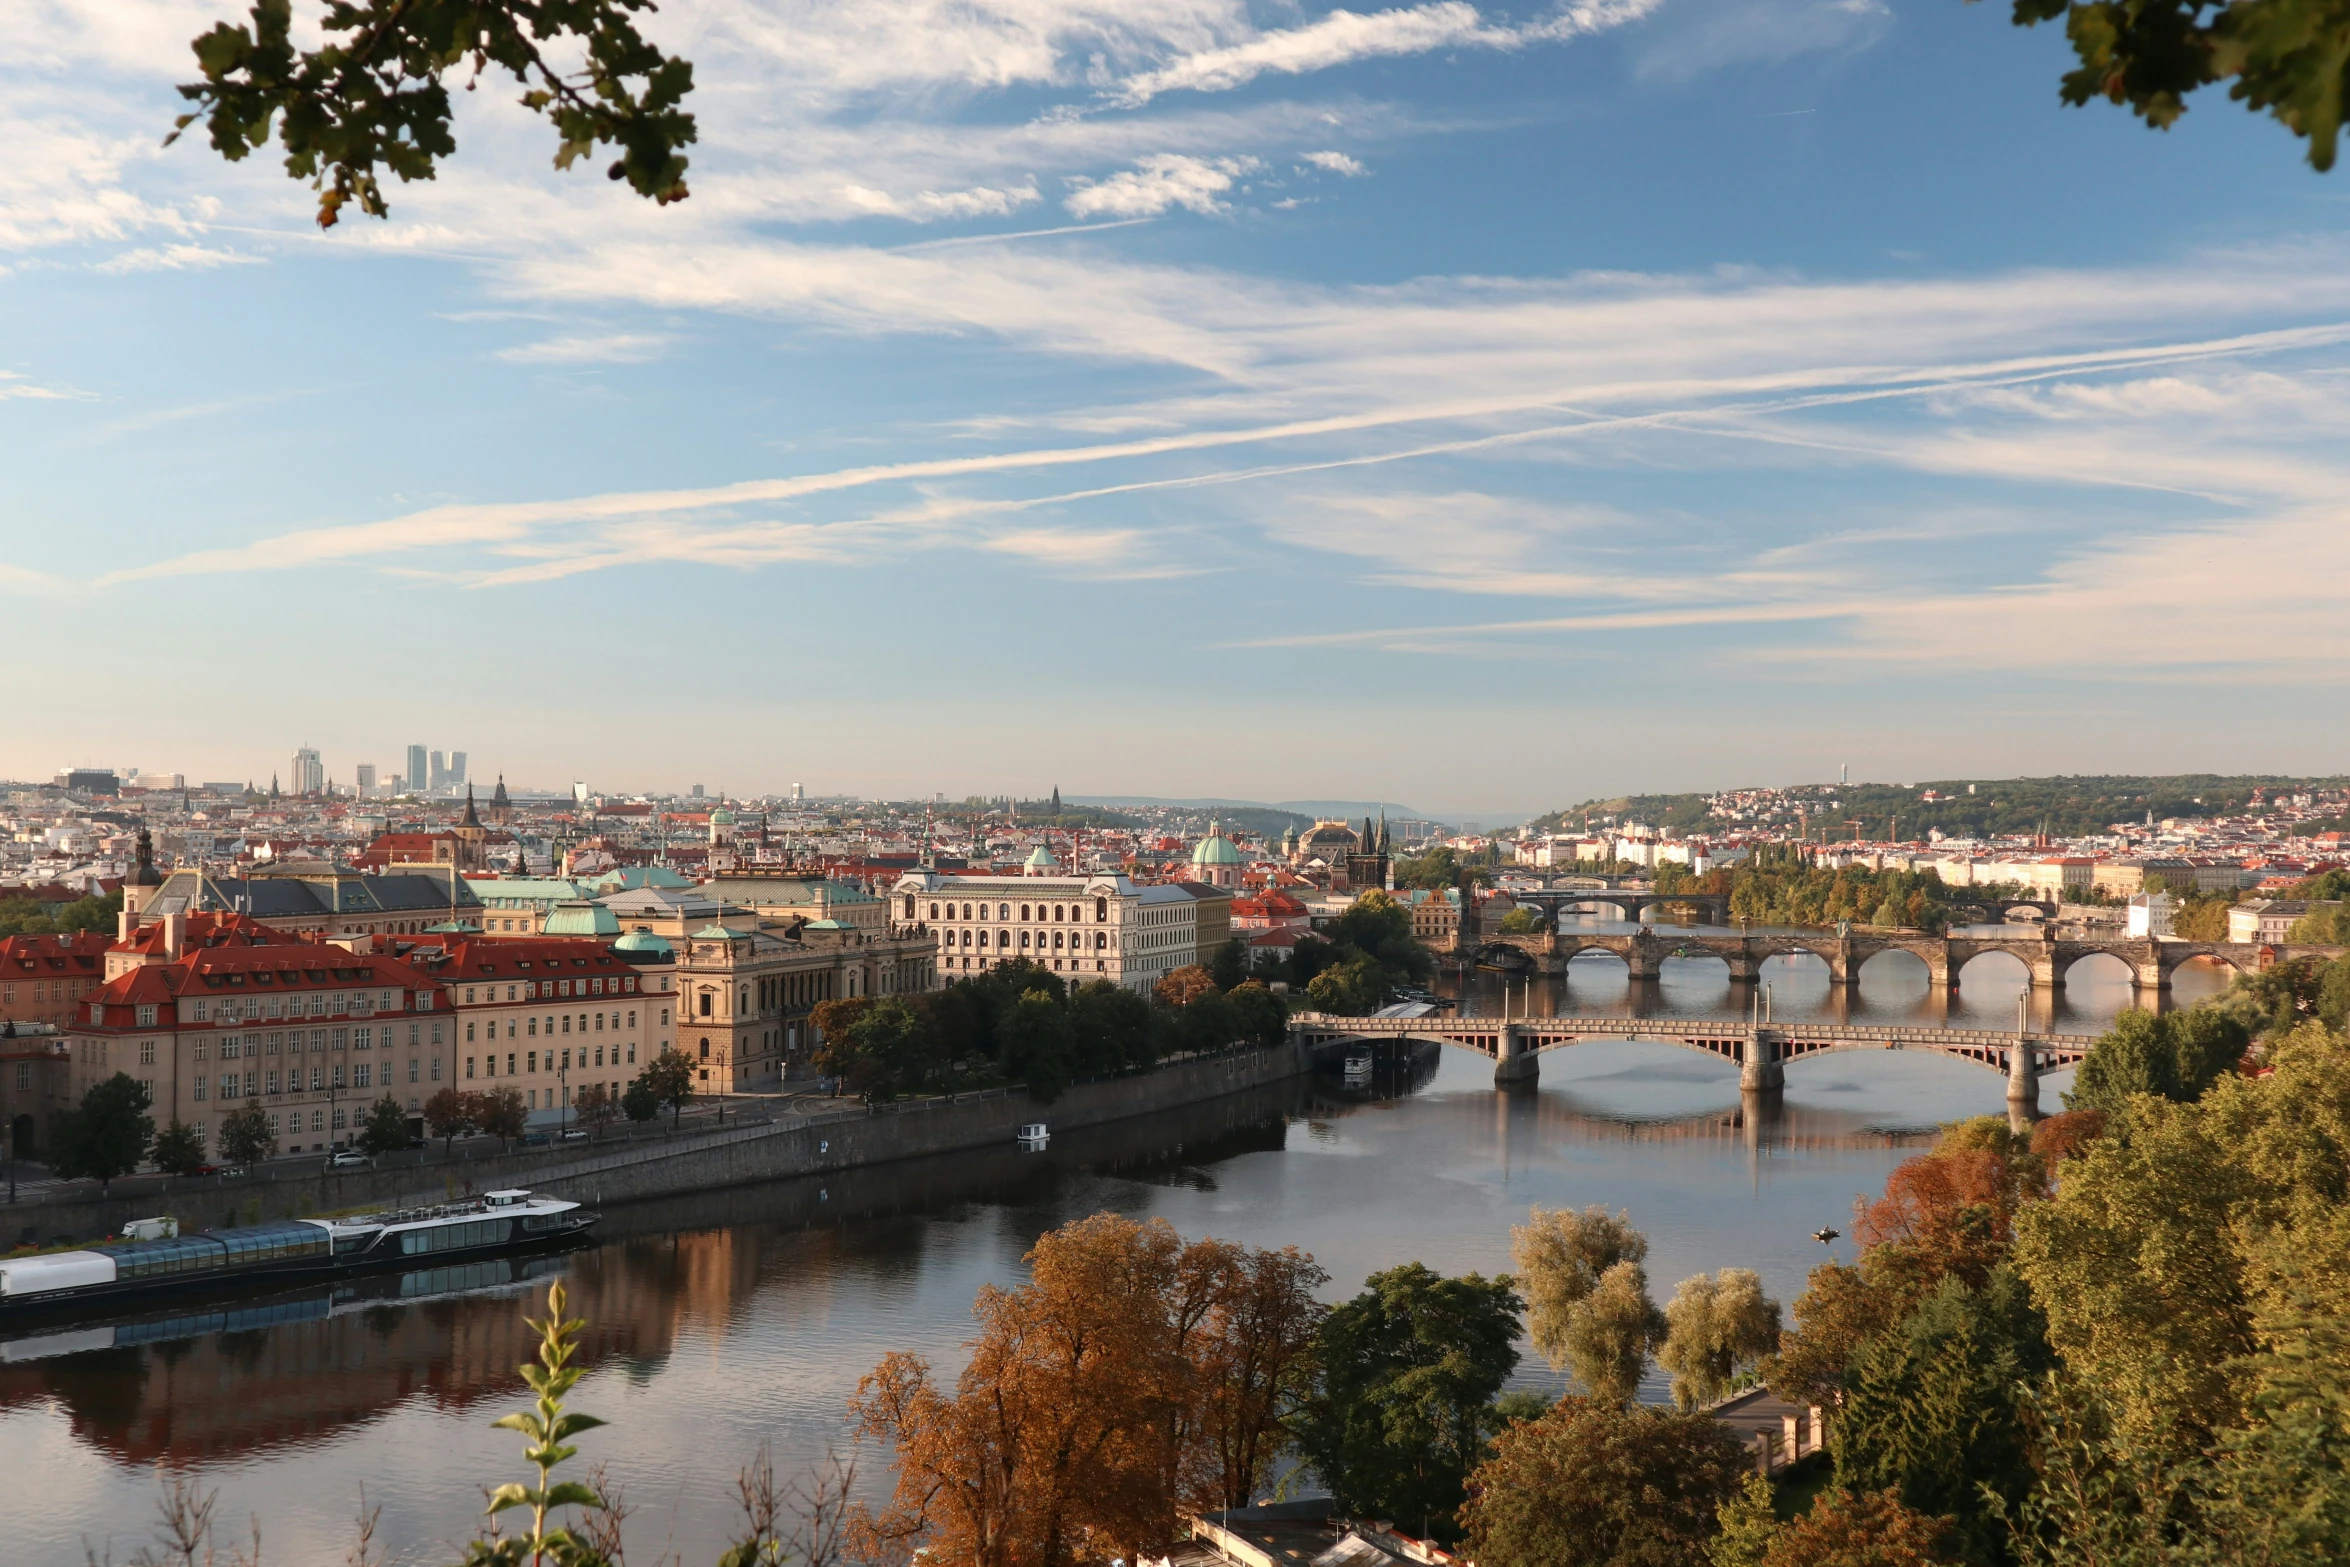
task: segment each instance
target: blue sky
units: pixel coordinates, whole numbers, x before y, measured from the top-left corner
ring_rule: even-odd
[[[1813,779],[2147,769],[2339,770],[2350,627],[2350,184],[2309,172],[2287,133],[2208,93],[2172,133],[2056,102],[2063,38],[1955,0],[1616,0],[1511,10],[1448,1],[1362,12],[1209,0],[668,4],[653,31],[697,63],[693,198],[660,211],[595,176],[551,172],[552,136],[497,83],[464,98],[459,157],[434,184],[393,189],[393,217],[320,234],[276,163],[160,146],[192,36],[229,8],[202,0],[17,0],[0,18],[0,577],[23,673],[0,772],[38,776],[75,760],[263,777],[308,741],[338,779],[415,739],[530,783],[825,791],[1382,797],[1491,818],[1614,791]]]

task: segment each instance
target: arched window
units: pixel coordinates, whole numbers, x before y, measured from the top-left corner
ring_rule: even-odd
[[[1030,944],[1030,932],[1023,931],[1020,935],[1020,946],[1025,950]]]
[[[1011,936],[1009,930],[998,930],[998,948],[1009,948],[1011,944]]]
[[[978,945],[983,949],[988,946],[988,934],[985,930],[981,930],[978,934]]]
[[[1054,932],[1052,938],[1054,950],[1062,949],[1063,944],[1063,933],[1059,932]]]
[[[1011,916],[1011,905],[1007,903],[999,904],[999,911],[998,916],[999,920],[1009,920]]]
[[[1065,912],[1063,906],[1056,904],[1052,910],[1052,917],[1055,922],[1059,922],[1063,920]]]
[[[934,919],[938,918],[938,906],[935,902],[929,905],[929,917]]]
[[[710,1044],[708,1038],[702,1038],[699,1042],[701,1059],[708,1060],[710,1055]]]
[[[905,897],[905,918],[912,919],[916,914],[916,898],[910,894]]]
[[[1106,896],[1096,897],[1095,906],[1095,914],[1097,923],[1106,922],[1108,917],[1107,900]]]
[[[1024,922],[1030,919],[1030,905],[1021,905],[1020,917]]]

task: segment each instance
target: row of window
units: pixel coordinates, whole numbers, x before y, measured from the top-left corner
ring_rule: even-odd
[[[242,1096],[302,1091],[303,1073],[298,1069],[284,1074],[282,1089],[280,1072],[221,1073],[218,1077],[218,1092],[221,1099],[234,1099]],[[386,1061],[378,1075],[371,1063],[358,1063],[350,1068],[348,1087],[356,1089],[392,1086],[395,1080],[395,1064]],[[310,1089],[315,1091],[346,1086],[344,1065],[338,1063],[331,1068],[331,1079],[324,1068],[310,1068]],[[191,1091],[193,1100],[201,1101],[207,1098],[207,1075],[193,1074]],[[413,1056],[407,1063],[406,1082],[419,1083],[426,1064]],[[442,1080],[442,1062],[437,1056],[429,1062],[429,1080],[435,1082]]]
[[[634,975],[548,981],[526,981],[504,985],[506,1001],[609,994],[636,993],[639,981]],[[483,1002],[492,1003],[498,1002],[497,985],[467,986],[464,999],[466,1004],[477,1004],[477,990]]]
[[[350,1014],[365,1015],[378,1010],[399,1011],[399,991],[385,990],[378,995],[372,992],[344,993],[312,993],[308,995],[213,999],[200,997],[192,1001],[192,1018],[198,1022],[216,1020],[230,1022],[252,1019]],[[419,1010],[424,1009],[425,997],[419,993]]]
[[[508,1052],[505,1057],[505,1076],[540,1072],[542,1053],[546,1071],[605,1066],[607,1047],[599,1043],[592,1048],[583,1045],[576,1048],[576,1064],[572,1048],[561,1049],[559,1066],[557,1050]],[[491,1053],[479,1058],[483,1068],[481,1075],[490,1078],[499,1076],[498,1055]],[[616,1042],[609,1047],[611,1065],[623,1064],[623,1044]],[[637,1059],[637,1044],[632,1040],[625,1043],[625,1063],[634,1064]],[[472,1080],[476,1074],[476,1057],[468,1056],[465,1061],[465,1077]]]
[[[616,1011],[609,1013],[577,1014],[577,1032],[603,1031],[608,1027],[616,1031],[623,1028],[622,1013]],[[542,1031],[540,1018],[506,1019],[506,1038],[537,1037]],[[560,1019],[560,1029],[557,1017],[549,1016],[544,1019],[544,1034],[553,1035],[559,1032],[568,1034],[574,1031],[572,1014],[563,1014]],[[498,1020],[492,1019],[481,1025],[486,1030],[485,1039],[497,1039]],[[476,1023],[468,1020],[464,1039],[469,1043],[476,1042]],[[637,1023],[636,1012],[632,1009],[626,1012],[626,1028],[633,1031]],[[661,1021],[665,1026],[669,1020],[668,1009],[662,1009]],[[518,1036],[518,1026],[525,1031]]]
[[[397,1047],[397,1028],[387,1024],[380,1027],[365,1026],[349,1029],[275,1031],[247,1036],[229,1035],[217,1040],[219,1060],[234,1060],[246,1055],[302,1054],[306,1046],[313,1052],[337,1051],[367,1052],[377,1048],[379,1031],[381,1048],[388,1050]],[[409,1023],[406,1027],[408,1047],[417,1048],[425,1041],[424,1025]],[[192,1046],[191,1059],[205,1061],[212,1044],[201,1040]],[[438,1046],[442,1041],[441,1024],[430,1024],[430,1042]]]
[[[974,933],[970,928],[959,931],[942,931],[942,945],[947,948],[955,947],[988,949],[990,945],[990,932],[982,928]],[[1049,950],[1086,947],[1085,933],[1050,932]],[[1017,937],[1018,949],[1029,950],[1032,944],[1037,951],[1048,950],[1047,932],[1022,930]],[[1013,934],[1006,929],[995,932],[995,947],[1007,950],[1014,946]],[[1090,944],[1094,950],[1107,950],[1108,933],[1096,931]]]
[[[1048,922],[1080,922],[1083,918],[1083,903],[1026,904],[1018,904],[1020,921]],[[931,921],[989,919],[988,904],[975,905],[931,902],[928,906],[928,917]],[[1106,896],[1093,899],[1095,923],[1109,923],[1109,900]],[[1013,904],[1007,902],[996,905],[995,919],[1009,921],[1013,919]],[[905,913],[908,920],[915,917],[915,896],[907,895]]]

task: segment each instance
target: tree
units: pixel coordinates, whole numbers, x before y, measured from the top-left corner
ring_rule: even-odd
[[[1522,1304],[1507,1278],[1445,1277],[1413,1262],[1370,1276],[1362,1293],[1332,1311],[1317,1336],[1315,1393],[1293,1427],[1299,1448],[1348,1513],[1417,1522],[1424,1533],[1452,1534],[1467,1474],[1481,1460],[1492,1421],[1490,1406],[1519,1360],[1514,1343]]]
[[[1240,1036],[1242,1031],[1237,1010],[1227,996],[1210,990],[1176,1012],[1175,1019],[1184,1048],[1193,1052],[1212,1053],[1229,1048]]]
[[[1350,948],[1376,965],[1385,984],[1421,979],[1433,972],[1434,958],[1413,935],[1410,908],[1380,889],[1363,892],[1330,926],[1330,938],[1340,948]]]
[[[478,1096],[452,1086],[446,1086],[432,1093],[423,1106],[423,1115],[430,1134],[444,1137],[445,1152],[457,1135],[469,1135],[480,1129],[481,1107]]]
[[[2343,39],[2350,34],[2350,7],[2337,0],[2014,0],[2013,21],[2024,28],[2062,18],[2080,65],[2062,77],[2060,98],[2077,107],[2099,97],[2127,106],[2152,128],[2167,129],[2185,112],[2187,96],[2206,85],[2231,80],[2229,97],[2270,114],[2308,144],[2308,162],[2321,173],[2333,167],[2347,91]]]
[[[221,22],[193,42],[202,79],[179,89],[196,107],[178,119],[170,140],[201,119],[214,149],[233,162],[280,140],[288,173],[319,191],[318,223],[329,228],[353,200],[369,216],[387,216],[381,174],[407,181],[435,178],[438,162],[455,152],[445,74],[467,67],[472,78],[494,65],[522,83],[521,106],[548,118],[558,134],[555,167],[565,170],[598,146],[618,149],[607,175],[662,205],[686,199],[684,147],[697,138],[694,117],[679,107],[693,85],[691,63],[663,53],[643,37],[633,20],[652,0],[365,0],[326,6],[315,22],[325,39],[316,49],[296,49],[291,0],[255,0],[249,26]]]
[[[1078,1071],[1102,1075],[1147,1069],[1155,1058],[1151,1003],[1131,990],[1107,980],[1097,980],[1070,991],[1067,1009],[1074,1042],[1075,1060]]]
[[[62,1178],[96,1178],[105,1187],[112,1179],[135,1170],[145,1157],[156,1128],[146,1112],[152,1100],[146,1086],[119,1071],[88,1089],[79,1105],[57,1115],[51,1135],[51,1167]]]
[[[1260,1253],[1210,1240],[1185,1246],[1163,1219],[1143,1223],[1104,1213],[1048,1233],[1030,1254],[1030,1282],[1014,1288],[984,1286],[974,1307],[982,1330],[952,1391],[940,1386],[921,1357],[892,1353],[861,1384],[852,1409],[864,1432],[891,1442],[898,1456],[897,1486],[885,1507],[860,1510],[859,1530],[868,1558],[898,1557],[919,1543],[932,1561],[1002,1567],[1135,1557],[1174,1538],[1180,1509],[1218,1506],[1253,1489],[1269,1462],[1320,1310],[1311,1295],[1323,1276],[1300,1253]]]
[[[1314,975],[1306,987],[1309,1000],[1319,1011],[1340,1016],[1363,1016],[1375,1011],[1384,1000],[1386,980],[1378,963],[1358,954]]]
[[[1566,1364],[1594,1401],[1625,1404],[1635,1395],[1650,1351],[1662,1340],[1668,1324],[1650,1299],[1644,1268],[1636,1262],[1616,1262],[1600,1276],[1591,1293],[1570,1316],[1564,1349]]]
[[[1159,980],[1154,987],[1154,994],[1161,1004],[1171,1008],[1185,1008],[1206,995],[1219,993],[1222,988],[1207,968],[1194,964],[1175,969]]]
[[[855,1025],[877,1002],[873,997],[832,998],[819,1003],[811,1010],[810,1019],[815,1031],[816,1046],[813,1059],[819,1071],[847,1079],[856,1069],[857,1047],[853,1038]]]
[[[1779,1305],[1762,1293],[1759,1276],[1748,1269],[1724,1268],[1718,1275],[1700,1274],[1681,1281],[1664,1311],[1667,1330],[1658,1352],[1659,1363],[1674,1374],[1673,1392],[1683,1409],[1715,1401],[1731,1391],[1740,1373],[1753,1367],[1777,1349],[1781,1326]]]
[[[1594,1204],[1579,1214],[1567,1209],[1550,1210],[1534,1204],[1527,1224],[1512,1227],[1512,1252],[1517,1282],[1528,1304],[1529,1339],[1555,1369],[1567,1365],[1567,1343],[1573,1313],[1588,1299],[1602,1275],[1619,1262],[1644,1262],[1649,1244],[1623,1211],[1611,1217],[1604,1208]]]
[[[1820,1494],[1811,1509],[1773,1532],[1758,1567],[1944,1567],[1959,1560],[1951,1551],[1947,1520],[1906,1507],[1891,1490],[1858,1494],[1831,1489]],[[1716,1567],[1731,1567],[1716,1554]]]
[[[1003,1070],[1014,1079],[1025,1083],[1031,1095],[1043,1104],[1053,1103],[1067,1087],[1072,1073],[1075,1042],[1068,1015],[1056,998],[1040,989],[1023,993],[1001,1017],[997,1031],[997,1054]]]
[[[620,1101],[622,1111],[632,1123],[649,1122],[657,1117],[661,1104],[659,1096],[640,1074],[623,1092]]]
[[[2119,1013],[2110,1029],[2096,1041],[2078,1070],[2074,1089],[2064,1097],[2068,1109],[2096,1109],[2110,1120],[2125,1112],[2131,1095],[2145,1094],[2182,1102],[2198,1099],[2222,1073],[2232,1069],[2250,1041],[2241,1020],[2216,1008],[2200,1007],[2183,1013],[2160,1015],[2134,1010]]]
[[[1260,981],[1250,980],[1231,990],[1225,998],[1231,1005],[1238,1036],[1261,1048],[1272,1048],[1281,1044],[1287,1035],[1288,1011],[1282,1000]]]
[[[2052,1366],[2043,1320],[2017,1275],[2003,1265],[1979,1289],[1951,1275],[1891,1334],[1878,1340],[1858,1359],[1847,1381],[1834,1444],[1836,1484],[1854,1491],[1891,1490],[1908,1508],[1959,1519],[1956,1544],[1964,1559],[1989,1567],[2005,1560],[2005,1528],[1980,1503],[1985,1490],[2000,1496],[2008,1509],[2020,1504],[2034,1479],[2019,1394]]]
[[[673,1129],[677,1124],[684,1105],[695,1091],[696,1081],[694,1064],[676,1049],[664,1049],[661,1054],[645,1066],[636,1080],[650,1091],[660,1103],[672,1111]]]
[[[524,1135],[528,1114],[520,1089],[502,1085],[485,1091],[478,1096],[475,1115],[476,1124],[482,1133],[498,1137],[508,1144]]]
[[[1782,1530],[1774,1502],[1775,1488],[1762,1474],[1750,1472],[1743,1476],[1739,1490],[1717,1510],[1717,1533],[1706,1545],[1706,1557],[1711,1567],[1761,1567]]]
[[[600,1129],[611,1124],[620,1114],[619,1096],[605,1083],[592,1083],[582,1087],[576,1097],[574,1107],[577,1117],[584,1126]]]
[[[158,1168],[170,1174],[184,1176],[194,1174],[206,1161],[205,1141],[201,1127],[182,1123],[174,1120],[155,1136],[150,1156]]]
[[[1229,992],[1242,983],[1248,973],[1248,952],[1243,942],[1235,936],[1227,940],[1217,948],[1209,966],[1209,973],[1219,991]]]
[[[405,1112],[396,1098],[386,1093],[374,1103],[354,1140],[362,1150],[372,1155],[389,1153],[408,1147],[409,1135]]]
[[[1640,1567],[1697,1562],[1717,1528],[1717,1514],[1739,1489],[1743,1458],[1737,1438],[1711,1417],[1568,1398],[1538,1419],[1514,1423],[1494,1440],[1491,1455],[1475,1470],[1461,1517],[1465,1533],[1462,1553],[1483,1567]]]
[[[1500,933],[1514,935],[1538,935],[1544,928],[1544,921],[1539,912],[1527,905],[1511,909],[1503,918],[1499,926]]]
[[[277,1119],[257,1102],[249,1101],[224,1118],[220,1128],[218,1144],[221,1159],[241,1166],[255,1164],[276,1156],[278,1150]]]

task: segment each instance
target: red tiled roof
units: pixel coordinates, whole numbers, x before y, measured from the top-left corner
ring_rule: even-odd
[[[140,1004],[172,1005],[183,995],[255,997],[333,989],[368,988],[437,991],[439,982],[400,960],[379,955],[358,955],[331,944],[290,941],[234,943],[190,949],[178,961],[144,966],[125,972],[85,998],[85,1005],[107,1007],[104,1024],[81,1021],[79,1027],[132,1027],[131,1015],[114,1010]]]
[[[99,932],[74,932],[51,935],[21,935],[0,939],[0,977],[18,978],[28,974],[45,975],[61,972],[98,972],[113,938]]]
[[[420,945],[409,950],[408,961],[429,967],[443,985],[485,978],[526,979],[600,971],[606,973],[634,973],[634,967],[614,953],[611,942],[592,938],[541,937],[505,939],[458,939],[439,947]]]

